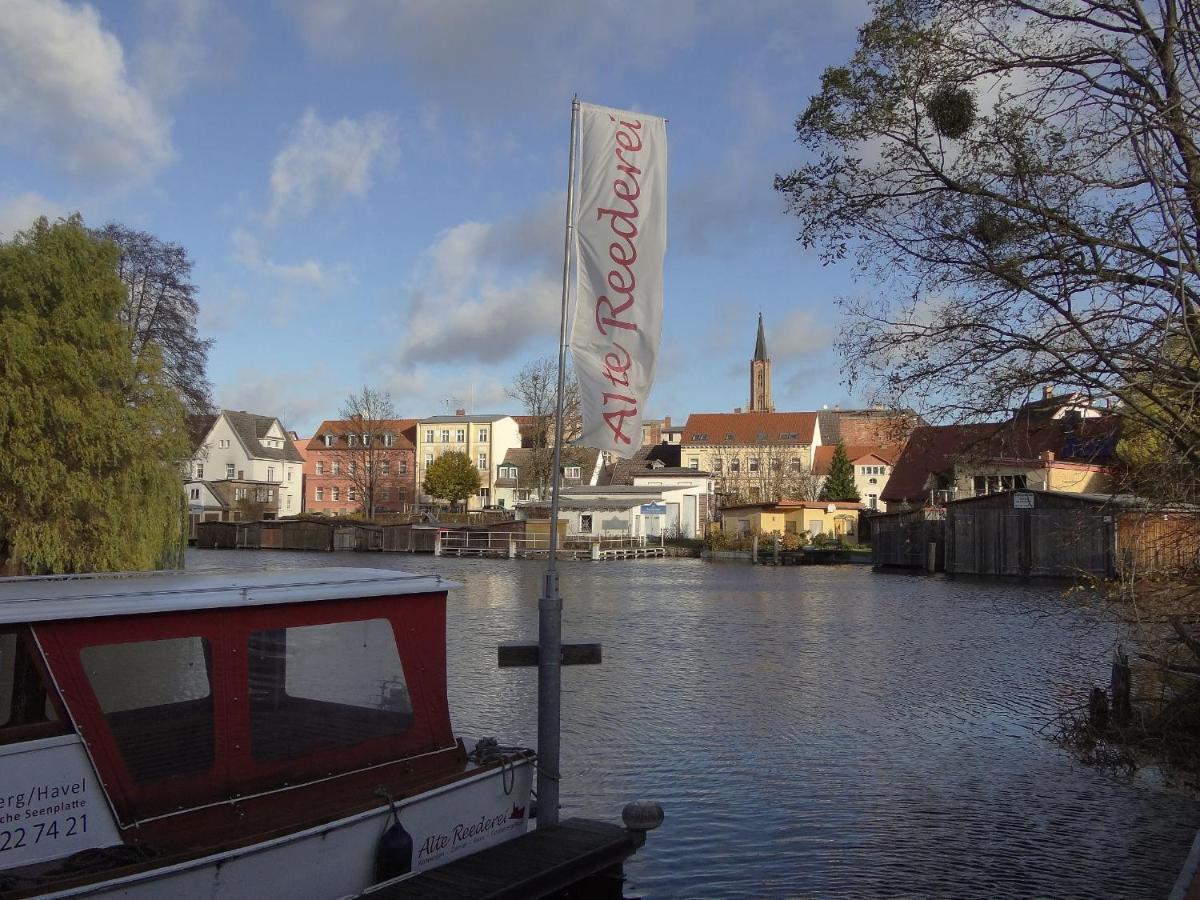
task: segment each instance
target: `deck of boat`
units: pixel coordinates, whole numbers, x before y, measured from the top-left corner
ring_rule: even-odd
[[[620,900],[623,896],[622,863],[637,850],[638,843],[631,832],[615,824],[576,818],[551,826],[537,829],[522,836],[391,885],[374,889],[362,896],[371,900],[466,900],[470,898],[493,900],[519,900],[554,897],[569,889],[571,897],[585,897],[597,900]]]

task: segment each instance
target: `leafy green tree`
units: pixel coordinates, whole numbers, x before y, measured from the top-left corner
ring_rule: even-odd
[[[130,356],[130,334],[119,318],[128,293],[117,273],[118,249],[110,242],[96,239],[76,216],[51,226],[44,218],[0,247],[0,454],[0,571],[46,573],[148,569],[181,563],[185,509],[178,463],[190,455],[181,400],[163,380],[161,361],[154,363],[155,348],[147,348],[139,364]]]
[[[836,447],[830,465],[830,469],[821,490],[819,499],[823,501],[859,501],[860,497],[854,481],[853,467],[843,444],[839,442]]]
[[[453,504],[457,503],[478,492],[481,483],[479,471],[465,452],[450,451],[441,455],[427,468],[423,486],[424,492],[435,498],[446,500]]]

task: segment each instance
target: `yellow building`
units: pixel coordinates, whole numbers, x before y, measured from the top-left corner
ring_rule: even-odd
[[[718,495],[724,503],[767,501],[782,497],[802,495],[807,481],[811,480],[814,447],[821,442],[816,412],[785,413],[736,411],[732,413],[691,414],[684,428],[681,453],[681,466],[712,473]]]
[[[465,453],[479,469],[481,486],[478,494],[467,499],[467,510],[477,510],[494,503],[498,464],[504,459],[509,450],[521,447],[521,441],[518,424],[511,415],[468,415],[461,409],[456,415],[428,417],[417,421],[416,436],[417,491],[422,504],[429,505],[435,500],[423,491],[424,478],[429,466],[443,453],[454,451]]]
[[[721,511],[721,528],[725,535],[732,538],[752,535],[793,534],[808,532],[810,538],[820,535],[842,538],[848,542],[857,542],[859,513],[863,507],[861,503],[786,500],[774,503],[755,503],[724,507]]]

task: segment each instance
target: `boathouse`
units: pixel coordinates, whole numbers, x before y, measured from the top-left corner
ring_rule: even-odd
[[[1200,516],[1195,509],[1155,507],[1143,499],[1126,495],[1078,494],[1039,490],[1014,490],[954,501],[946,504],[945,565],[948,574],[1074,578],[1079,577],[1110,578],[1122,574],[1159,572],[1195,566],[1200,559]]]
[[[873,566],[923,569],[942,571],[945,567],[944,545],[945,521],[945,509],[941,507],[929,507],[921,509],[874,515],[869,518]]]

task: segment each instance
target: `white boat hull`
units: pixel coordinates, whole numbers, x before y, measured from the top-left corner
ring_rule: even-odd
[[[83,897],[189,900],[193,898],[219,898],[223,900],[261,900],[273,897],[322,900],[358,895],[374,883],[377,845],[382,834],[393,823],[392,811],[386,806],[277,839],[123,878],[47,895],[54,898]],[[533,766],[527,758],[503,770],[494,769],[398,802],[400,822],[412,839],[412,872],[421,872],[526,833]]]

